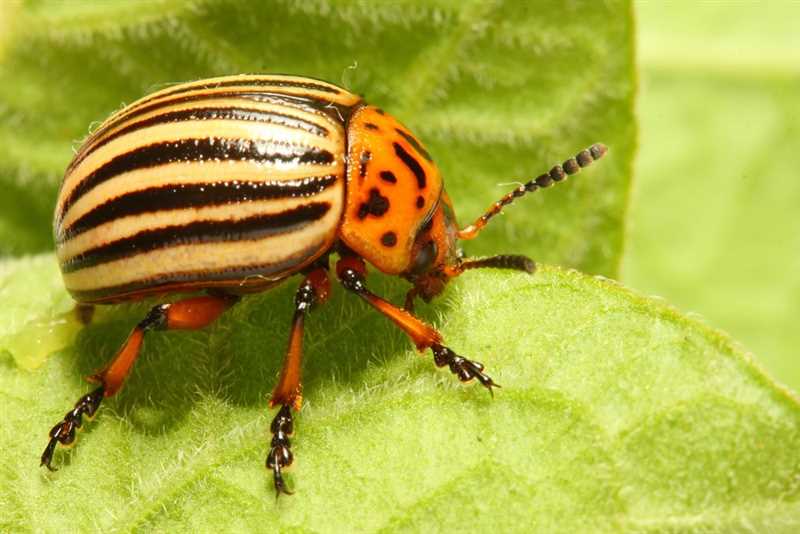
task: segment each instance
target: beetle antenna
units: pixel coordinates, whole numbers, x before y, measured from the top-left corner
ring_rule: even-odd
[[[540,188],[547,188],[555,182],[561,182],[569,175],[575,175],[582,168],[603,157],[609,151],[603,143],[595,143],[590,147],[580,152],[576,156],[565,161],[561,164],[553,166],[548,173],[543,174],[511,191],[490,206],[488,210],[473,223],[460,230],[457,235],[459,239],[466,240],[475,238],[492,217],[500,213],[503,208],[510,204],[516,199],[530,192],[535,191]]]
[[[480,259],[463,261],[460,265],[460,269],[464,270],[480,268],[487,268],[504,269],[524,271],[532,274],[536,269],[535,262],[526,256],[518,255],[498,255]]]
[[[518,255],[498,255],[489,257],[472,260],[461,261],[455,265],[445,267],[444,273],[451,278],[461,275],[464,271],[474,269],[485,268],[504,269],[522,271],[529,273],[533,273],[536,269],[536,265],[534,261],[526,256]]]

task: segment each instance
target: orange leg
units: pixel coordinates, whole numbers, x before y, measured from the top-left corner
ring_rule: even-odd
[[[136,325],[119,351],[104,369],[88,378],[89,381],[101,384],[96,389],[80,398],[72,409],[64,416],[63,420],[54,426],[49,433],[50,440],[41,457],[41,464],[52,471],[51,461],[57,444],[70,445],[75,441],[76,432],[82,425],[84,415],[90,418],[94,416],[103,398],[112,396],[120,390],[140,352],[145,332],[149,330],[173,330],[177,329],[192,330],[203,328],[218,318],[223,312],[237,301],[238,297],[228,296],[203,296],[181,300],[172,304],[164,304],[153,307],[144,319]]]
[[[447,347],[441,344],[443,340],[441,334],[432,327],[416,317],[406,310],[395,306],[391,303],[372,293],[366,287],[365,282],[366,268],[363,260],[354,256],[344,256],[337,264],[337,275],[345,288],[357,294],[378,311],[387,317],[406,333],[420,351],[430,347],[434,357],[434,362],[437,367],[448,366],[451,372],[457,376],[463,383],[476,379],[493,394],[492,387],[501,387],[483,372],[484,367],[481,363],[470,360],[460,356]]]
[[[282,493],[290,494],[282,475],[282,469],[289,466],[294,460],[290,449],[291,445],[289,438],[293,433],[293,419],[291,409],[299,410],[302,404],[301,370],[304,324],[306,314],[313,306],[326,300],[331,292],[326,266],[320,266],[309,272],[295,294],[295,312],[293,317],[287,353],[278,383],[273,391],[270,401],[270,407],[281,406],[270,426],[272,437],[270,449],[266,461],[266,467],[273,472],[273,480],[277,497]]]

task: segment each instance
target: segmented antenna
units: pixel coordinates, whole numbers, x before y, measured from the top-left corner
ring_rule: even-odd
[[[498,255],[480,259],[463,261],[459,266],[460,270],[464,270],[480,268],[487,268],[504,269],[524,271],[532,274],[536,269],[535,262],[526,256],[518,255]]]
[[[492,217],[500,213],[503,208],[527,193],[551,186],[555,182],[561,182],[569,175],[573,175],[579,172],[581,168],[585,167],[604,156],[608,150],[604,144],[596,143],[587,149],[580,152],[576,156],[565,161],[560,165],[556,165],[547,173],[541,175],[525,184],[521,185],[498,200],[482,215],[472,224],[460,230],[457,235],[459,239],[466,240],[475,238]]]

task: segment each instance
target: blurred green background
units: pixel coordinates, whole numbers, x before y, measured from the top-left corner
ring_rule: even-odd
[[[796,323],[800,310],[800,186],[797,157],[800,146],[800,2],[637,2],[638,27],[640,149],[636,169],[621,281],[635,289],[663,297],[686,312],[698,313],[707,323],[732,333],[774,377],[796,390],[800,388],[800,364],[797,357],[800,335]]]

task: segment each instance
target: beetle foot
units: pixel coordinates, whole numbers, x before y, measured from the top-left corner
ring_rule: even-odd
[[[293,456],[290,449],[291,445],[289,437],[293,432],[293,421],[290,406],[287,404],[282,406],[271,423],[270,429],[273,435],[271,442],[271,447],[266,460],[266,467],[272,471],[273,475],[273,480],[276,493],[276,499],[282,494],[290,495],[294,493],[289,490],[284,480],[282,470],[292,464],[293,460]]]
[[[73,409],[66,413],[62,421],[55,425],[49,432],[50,441],[42,454],[40,466],[45,466],[51,471],[56,471],[57,469],[51,466],[51,463],[55,449],[58,443],[65,445],[70,445],[74,443],[76,436],[76,430],[82,427],[83,421],[82,419],[85,414],[89,418],[93,417],[97,410],[104,396],[104,386],[101,386],[80,398],[75,404]]]
[[[498,388],[502,386],[495,383],[492,378],[483,372],[484,366],[480,363],[460,356],[447,347],[439,344],[433,344],[431,347],[434,357],[434,362],[437,367],[441,367],[448,366],[451,372],[457,376],[461,382],[468,382],[476,378],[489,392],[493,396],[493,388]]]

